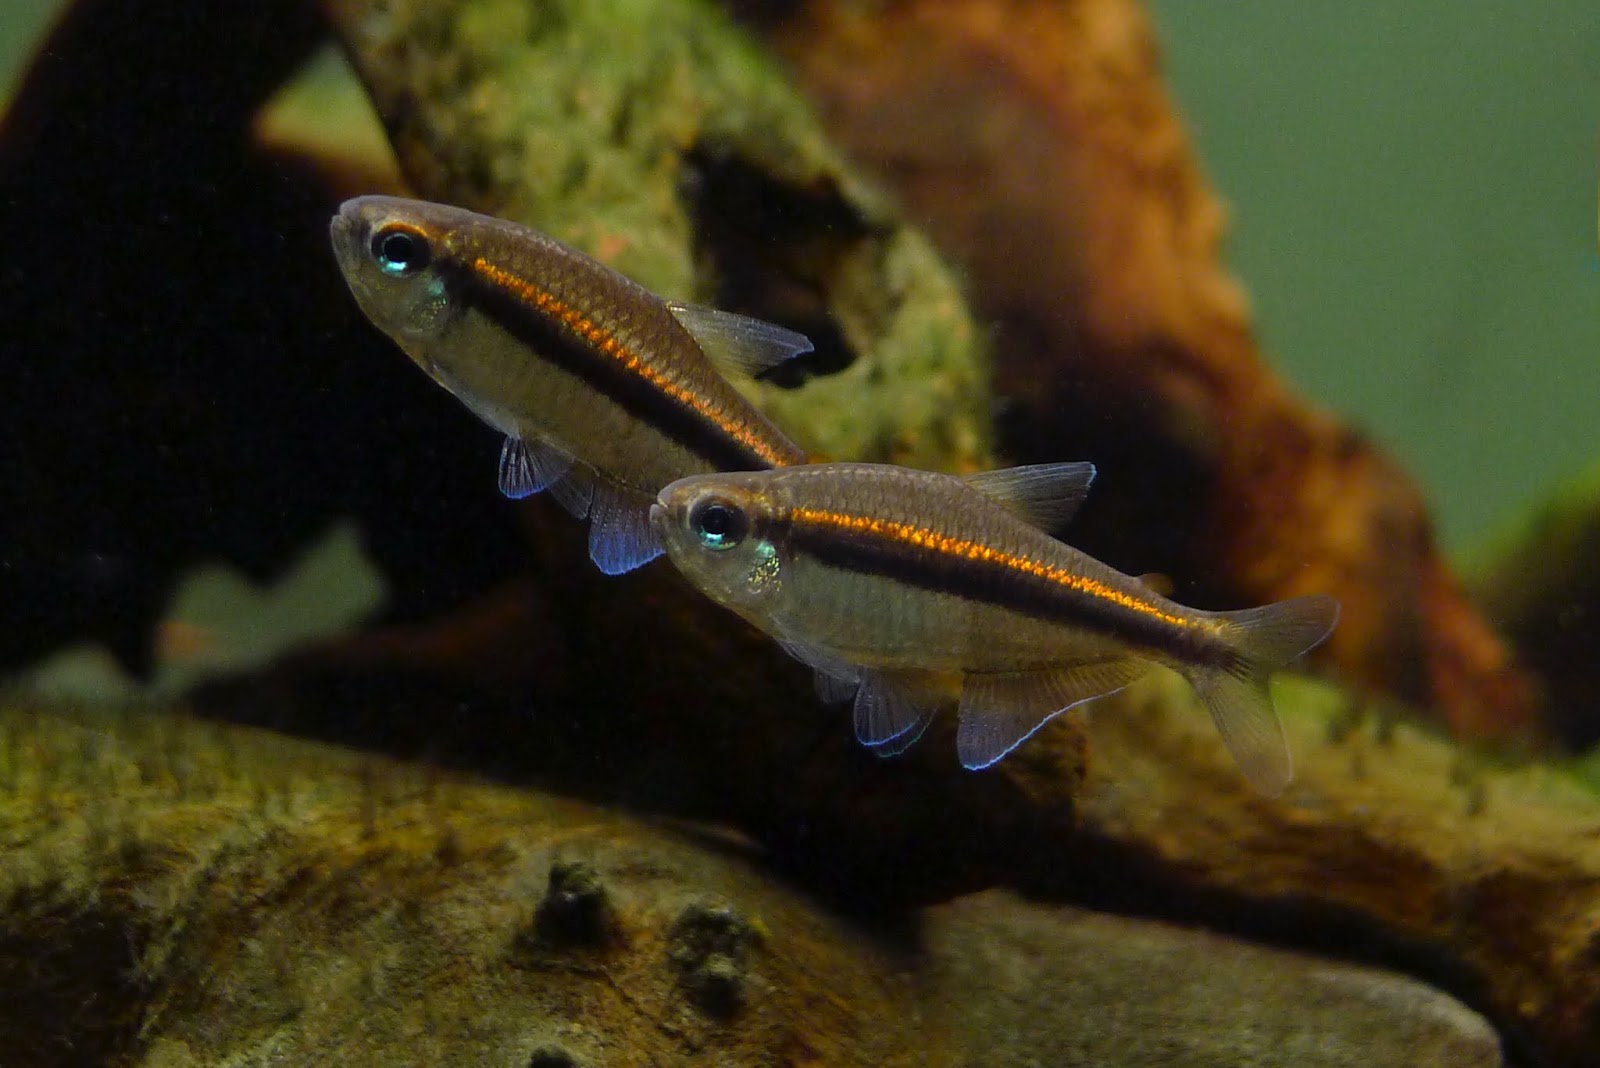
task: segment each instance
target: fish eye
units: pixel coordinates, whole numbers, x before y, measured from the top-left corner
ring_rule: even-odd
[[[723,550],[735,547],[742,541],[748,530],[748,521],[744,513],[731,503],[717,498],[709,498],[696,504],[690,513],[688,522],[704,547],[714,550]]]
[[[375,232],[371,241],[371,253],[378,266],[387,274],[398,277],[409,276],[424,268],[429,263],[429,251],[427,242],[422,236],[409,229],[391,225]]]

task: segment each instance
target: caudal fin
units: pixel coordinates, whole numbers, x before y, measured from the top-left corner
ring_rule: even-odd
[[[1273,797],[1281,792],[1293,778],[1292,759],[1280,721],[1272,705],[1268,687],[1268,676],[1325,639],[1337,623],[1339,608],[1334,598],[1321,595],[1297,598],[1247,610],[1217,614],[1237,658],[1229,667],[1196,667],[1188,672],[1191,684],[1210,713],[1225,744],[1249,782],[1260,792]]]

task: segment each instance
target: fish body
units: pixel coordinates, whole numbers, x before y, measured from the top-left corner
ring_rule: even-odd
[[[817,671],[824,695],[854,694],[856,732],[881,753],[895,753],[919,737],[941,695],[959,691],[958,747],[963,764],[978,769],[1001,759],[1055,714],[1075,704],[1116,691],[1158,664],[1178,670],[1193,683],[1248,778],[1266,792],[1279,792],[1293,775],[1288,749],[1266,690],[1266,675],[1327,637],[1338,615],[1332,598],[1305,597],[1239,613],[1191,609],[1050,536],[1045,529],[1065,519],[1086,491],[1094,469],[1088,464],[1041,465],[964,478],[872,464],[818,464],[779,471],[686,478],[664,489],[650,516],[674,563],[696,586],[771,634]]]
[[[591,518],[591,556],[611,574],[638,566],[661,551],[647,523],[647,509],[660,487],[694,473],[761,469],[803,462],[804,454],[723,377],[722,369],[756,373],[811,348],[805,337],[767,323],[707,308],[671,303],[580,252],[529,228],[450,206],[374,195],[345,202],[329,226],[337,261],[361,310],[435,380],[506,437],[501,456],[500,487],[512,497],[550,489],[572,513]]]

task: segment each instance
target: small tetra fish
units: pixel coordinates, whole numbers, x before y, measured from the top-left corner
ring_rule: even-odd
[[[499,488],[513,498],[548,489],[574,516],[591,518],[590,554],[601,570],[614,575],[639,566],[662,552],[647,520],[649,505],[663,485],[693,473],[763,469],[804,462],[805,454],[723,378],[718,369],[755,374],[812,348],[804,336],[769,323],[704,307],[668,302],[593,259],[534,230],[451,206],[371,195],[346,202],[330,224],[331,241],[341,270],[361,310],[438,383],[506,437],[499,465]]]
[[[959,690],[958,752],[964,766],[979,770],[1000,760],[1055,715],[1079,703],[1117,691],[1158,663],[1182,672],[1202,700],[1247,779],[1265,794],[1279,793],[1292,778],[1291,756],[1267,689],[1267,675],[1324,640],[1336,623],[1339,606],[1328,596],[1303,597],[1239,612],[1209,612],[1188,608],[1046,534],[1069,519],[1095,475],[1092,464],[1074,463],[1013,468],[963,478],[881,465],[828,463],[768,472],[687,477],[663,489],[649,516],[675,565],[702,591],[769,633],[817,673],[819,694],[836,700],[853,694],[857,739],[884,755],[900,752],[920,736],[941,696]]]

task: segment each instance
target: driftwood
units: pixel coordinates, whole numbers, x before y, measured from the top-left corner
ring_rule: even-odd
[[[959,769],[947,720],[901,760],[879,763],[854,744],[843,710],[817,705],[805,671],[660,566],[608,581],[588,567],[579,528],[545,501],[491,512],[493,443],[423,381],[340,430],[387,440],[372,474],[428,472],[426,485],[393,484],[406,508],[379,512],[369,485],[356,503],[414,621],[322,647],[201,695],[211,711],[460,763],[558,790],[737,826],[813,892],[874,912],[999,884],[1113,908],[1193,919],[1279,941],[1400,964],[1478,1006],[1533,1059],[1578,1066],[1597,1049],[1590,920],[1598,908],[1592,799],[1539,776],[1488,771],[1440,740],[1362,722],[1357,698],[1283,690],[1302,779],[1278,801],[1249,795],[1181,686],[1158,684],[1053,725],[988,774]],[[965,263],[984,313],[1000,322],[993,389],[1005,398],[998,441],[1012,459],[1093,458],[1106,474],[1074,537],[1129,569],[1167,571],[1187,600],[1224,605],[1318,588],[1341,596],[1348,616],[1325,662],[1357,683],[1422,702],[1467,733],[1525,723],[1525,686],[1436,560],[1412,489],[1380,455],[1291,397],[1257,362],[1238,293],[1214,261],[1221,215],[1199,181],[1158,83],[1145,23],[1121,0],[1064,5],[996,4],[816,6],[763,22],[855,154],[893,164],[863,117],[898,101],[921,142],[890,147],[916,165],[886,168],[908,203]],[[603,28],[584,23],[588,3],[327,0],[323,8],[377,102],[413,191],[524,219],[579,243],[669,295],[711,299],[812,332],[820,352],[801,380],[760,384],[756,398],[817,452],[962,469],[992,463],[989,362],[955,276],[920,233],[842,159],[773,62],[713,9],[677,0],[607,6]],[[946,210],[961,198],[922,147],[966,142],[929,133],[884,41],[948,62],[951,92],[973,108],[971,135],[1022,88],[1023,140],[1046,154],[1021,171],[990,169],[1016,153],[968,157],[987,192],[965,202],[1016,211],[988,224]],[[312,328],[293,383],[311,394],[365,336],[347,310],[343,325]],[[363,390],[421,378],[370,338],[356,378]],[[327,255],[318,232],[286,237],[277,271],[287,277]],[[852,102],[832,57],[851,56],[862,96]],[[998,88],[958,81],[975,70],[1011,72]],[[1039,256],[1026,292],[1009,263]],[[21,113],[48,113],[46,85]],[[305,493],[325,492],[310,464]]]
[[[873,921],[846,919],[778,878],[747,843],[721,833],[624,815],[532,790],[499,787],[414,764],[171,716],[154,708],[111,714],[0,706],[0,848],[0,1062],[37,1068],[89,1065],[498,1064],[548,1068],[676,1064],[933,1066],[1077,1063],[1156,1068],[1180,1048],[1192,1064],[1241,1064],[1262,1048],[1292,1054],[1298,1068],[1400,1063],[1426,1068],[1496,1068],[1501,1062],[1496,1036],[1480,1016],[1418,982],[1384,972],[1245,945],[1199,932],[1024,902],[993,892]]]
[[[1295,395],[1263,364],[1249,322],[1246,298],[1218,259],[1225,212],[1203,178],[1163,84],[1150,22],[1136,0],[918,0],[889,4],[816,0],[763,23],[843,146],[890,181],[911,213],[971,275],[975,305],[994,330],[996,392],[1014,406],[1002,426],[1002,448],[1018,459],[1091,457],[1103,471],[1073,538],[1128,570],[1167,572],[1190,598],[1227,607],[1318,591],[1336,594],[1344,606],[1340,627],[1320,655],[1346,682],[1402,698],[1438,716],[1461,735],[1501,735],[1531,726],[1534,707],[1531,685],[1456,583],[1438,550],[1418,491],[1392,460],[1349,428]]]

